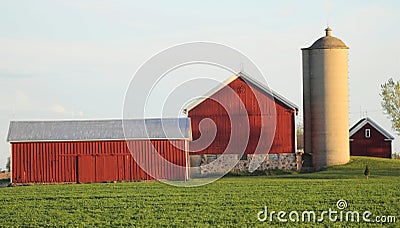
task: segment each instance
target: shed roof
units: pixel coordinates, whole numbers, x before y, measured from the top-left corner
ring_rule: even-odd
[[[120,119],[100,120],[64,120],[60,121],[56,120],[50,121],[11,121],[10,123],[7,141],[12,142],[43,141],[95,141],[118,140],[133,139],[131,140],[146,139],[189,139],[191,134],[190,131],[190,122],[189,118],[164,118],[160,119],[130,119],[124,120]]]
[[[252,84],[253,85],[262,91],[273,96],[273,98],[281,102],[290,108],[296,111],[297,114],[298,110],[299,110],[298,106],[293,103],[281,95],[267,87],[267,86],[259,82],[258,81],[247,74],[243,72],[237,72],[239,73],[235,74],[216,87],[211,90],[202,97],[193,102],[186,107],[185,109],[186,113],[220,90],[233,81],[238,78],[241,78],[248,83]]]
[[[373,127],[379,132],[386,137],[386,139],[390,140],[394,140],[394,137],[387,131],[370,118],[368,117],[366,117],[360,120],[350,128],[350,137],[351,137],[363,127],[368,123]]]

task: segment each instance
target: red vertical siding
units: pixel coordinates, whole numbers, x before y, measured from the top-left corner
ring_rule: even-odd
[[[351,138],[350,145],[350,154],[353,156],[366,156],[386,158],[391,158],[391,141],[385,141],[385,136],[383,135],[372,126],[368,123],[360,129],[360,130],[353,134]],[[370,138],[365,138],[365,129],[370,129]]]
[[[79,142],[39,142],[11,143],[12,153],[12,183],[39,183],[62,182],[95,182],[124,181],[159,179],[183,179],[186,159],[185,151],[178,148],[184,148],[185,140],[176,140],[172,141],[164,140],[134,140],[126,142],[126,141]],[[157,152],[169,162],[182,166],[174,170],[149,153],[152,144]],[[139,167],[129,151],[127,142],[137,157],[137,161],[144,165],[150,170],[154,177],[149,175]]]
[[[212,119],[216,125],[217,129],[217,133],[215,139],[206,149],[200,150],[197,147],[196,142],[189,142],[190,151],[197,151],[198,154],[219,154],[223,153],[229,142],[231,135],[231,118],[234,122],[233,127],[237,127],[241,130],[242,125],[241,121],[235,121],[235,118],[239,119],[244,116],[248,116],[250,130],[249,135],[249,140],[245,152],[247,154],[254,153],[259,143],[265,151],[260,152],[274,154],[295,152],[295,124],[294,126],[295,111],[288,107],[284,104],[277,100],[272,100],[271,96],[258,89],[257,87],[247,83],[242,78],[237,78],[228,85],[217,92],[189,111],[188,115],[191,119],[192,135],[194,141],[200,138],[199,124],[203,119],[208,118]],[[229,105],[233,111],[233,115],[229,115],[223,106],[216,101],[224,102]],[[231,140],[239,145],[244,140],[245,133],[241,132],[236,139]],[[267,138],[260,138],[262,128],[267,134]],[[205,126],[205,133],[209,132],[212,126]],[[274,137],[269,138],[276,127]],[[274,127],[272,118],[276,118],[276,122]],[[272,140],[272,145],[269,151],[267,146],[270,145]],[[236,153],[236,151],[230,151],[230,153]],[[243,105],[240,105],[241,101]]]

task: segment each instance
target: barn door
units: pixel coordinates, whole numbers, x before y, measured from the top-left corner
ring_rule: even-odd
[[[77,157],[77,182],[80,183],[88,183],[95,182],[95,157],[90,155],[82,155]]]
[[[95,161],[96,164],[95,169],[96,182],[108,182],[117,181],[118,177],[117,156],[107,155],[104,155],[100,156],[96,156]]]

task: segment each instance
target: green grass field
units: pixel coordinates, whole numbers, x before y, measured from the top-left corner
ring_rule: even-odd
[[[390,227],[400,227],[400,160],[353,157],[351,163],[342,166],[332,167],[318,173],[261,177],[227,177],[206,186],[190,188],[180,188],[153,181],[149,182],[82,184],[21,186],[0,189],[1,226],[135,226],[176,226],[180,227],[195,226],[261,226],[274,225],[279,226],[356,227],[360,226],[369,227],[371,223],[361,222],[330,222],[328,218],[321,222],[279,222],[278,220],[259,222],[256,214],[267,206],[269,211],[299,211],[312,210],[319,213],[330,208],[337,210],[336,202],[340,199],[347,200],[347,210],[363,212],[367,210],[371,211],[373,219],[376,215],[385,216],[396,216],[396,222],[384,224]],[[363,175],[366,164],[372,173],[368,181]]]

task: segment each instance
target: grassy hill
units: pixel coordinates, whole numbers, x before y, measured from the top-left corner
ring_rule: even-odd
[[[366,166],[368,165],[370,172],[370,178],[400,177],[400,160],[387,159],[379,158],[366,157],[352,156],[350,162],[344,165],[334,166],[326,168],[322,171],[308,174],[303,174],[298,176],[299,178],[324,179],[346,179],[350,178],[353,179],[361,179],[365,178],[363,174]]]
[[[318,173],[275,176],[241,177],[227,177],[206,186],[191,188],[177,188],[157,182],[143,182],[121,183],[49,185],[24,186],[0,189],[0,208],[3,212],[0,216],[3,226],[150,226],[176,226],[180,227],[203,226],[262,226],[291,227],[295,226],[314,227],[324,226],[329,227],[370,227],[372,223],[363,222],[331,222],[327,217],[321,222],[279,222],[276,218],[272,221],[259,222],[256,215],[266,207],[271,211],[299,211],[312,210],[319,214],[326,209],[339,210],[336,204],[338,200],[346,200],[347,207],[340,211],[371,211],[373,220],[378,216],[396,216],[397,222],[383,224],[390,227],[400,227],[400,161],[372,158],[352,157],[352,161],[346,165],[331,167]],[[363,175],[366,164],[370,167],[371,177],[367,181]],[[375,226],[383,223],[373,223]]]

